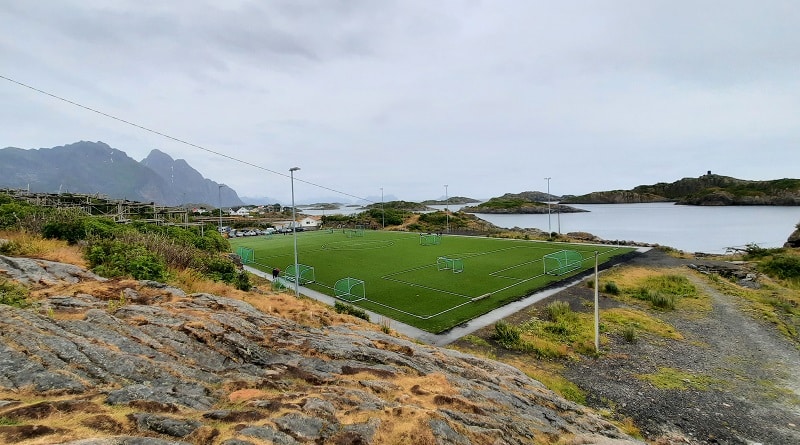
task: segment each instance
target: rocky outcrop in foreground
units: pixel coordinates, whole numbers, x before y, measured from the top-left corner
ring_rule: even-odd
[[[0,443],[139,444],[152,445],[182,443],[239,445],[256,444],[473,444],[588,443],[621,444],[636,442],[582,406],[566,401],[513,367],[450,350],[417,344],[373,329],[372,325],[341,322],[342,317],[321,306],[298,314],[295,321],[275,314],[263,300],[264,311],[238,299],[204,293],[190,294],[157,283],[101,280],[75,267],[26,259],[0,257],[0,273],[33,284],[40,299],[32,310],[0,305]],[[285,295],[258,295],[259,299],[294,299]]]

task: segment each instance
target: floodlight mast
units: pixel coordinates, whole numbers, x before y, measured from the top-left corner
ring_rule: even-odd
[[[449,199],[448,194],[448,185],[446,184],[444,185],[445,189],[445,203],[446,223],[446,233],[449,233],[449,212],[448,203]]]
[[[301,169],[298,167],[293,167],[289,169],[290,173],[291,183],[292,215],[292,226],[294,249],[294,270],[295,274],[294,281],[295,294],[299,299],[299,281],[298,258],[297,244],[295,204],[294,193],[294,180],[293,178],[294,172]]]
[[[381,201],[382,221],[382,228],[385,228],[385,217],[384,202],[384,198],[383,187],[380,188],[381,192]]]
[[[547,191],[548,217],[548,238],[550,238],[552,233],[551,227],[551,223],[550,194],[550,183],[551,177],[545,177],[547,178],[543,178],[547,181]]]
[[[226,184],[218,184],[218,200],[219,206],[218,210],[219,214],[219,225],[218,232],[222,234],[222,216],[221,195],[221,188],[226,186],[224,185]]]

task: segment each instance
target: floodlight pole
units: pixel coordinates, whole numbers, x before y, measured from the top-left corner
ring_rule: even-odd
[[[550,238],[552,233],[551,226],[551,222],[550,215],[551,217],[550,200],[550,183],[551,177],[545,177],[547,178],[543,178],[547,181],[547,191],[548,219],[548,238]]]
[[[219,215],[219,225],[218,232],[222,234],[222,216],[221,195],[221,188],[226,186],[223,184],[218,184],[218,197],[219,209],[218,207]]]
[[[295,171],[300,170],[300,167],[293,167],[289,169],[290,173],[291,183],[292,212],[292,225],[294,249],[294,269],[295,275],[294,280],[295,294],[299,299],[299,281],[298,258],[297,244],[296,225],[295,200],[294,199],[294,182],[293,175]]]
[[[382,220],[382,228],[385,228],[385,217],[384,202],[384,198],[383,187],[380,188],[381,192],[381,200]]]
[[[448,185],[446,184],[444,185],[445,189],[445,195],[446,197],[445,202],[446,222],[446,233],[449,233],[449,212],[448,203],[449,199],[448,194]]]
[[[599,345],[599,290],[598,261],[598,251],[595,251],[594,283],[594,325],[595,347],[596,353],[599,353],[600,350]]]

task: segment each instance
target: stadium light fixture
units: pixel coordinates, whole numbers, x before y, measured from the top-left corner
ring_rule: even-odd
[[[292,225],[294,249],[294,270],[295,274],[294,281],[295,294],[299,299],[299,277],[298,260],[297,241],[296,220],[294,192],[294,172],[301,169],[298,167],[293,167],[289,169],[290,173],[291,183],[292,215]]]
[[[385,228],[385,217],[384,202],[384,198],[383,187],[380,188],[381,192],[381,201],[382,221],[382,228]]]

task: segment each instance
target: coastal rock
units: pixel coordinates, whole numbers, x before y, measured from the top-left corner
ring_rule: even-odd
[[[259,310],[242,300],[204,293],[184,295],[162,288],[163,296],[127,300],[117,305],[96,307],[103,295],[142,295],[157,288],[134,282],[101,281],[84,271],[69,275],[80,280],[92,280],[91,293],[69,300],[62,295],[43,299],[39,308],[49,304],[50,312],[0,305],[0,399],[7,400],[12,392],[28,391],[41,397],[69,393],[76,400],[87,400],[96,416],[106,416],[124,436],[100,439],[85,428],[68,431],[69,436],[81,438],[70,445],[191,443],[232,444],[262,443],[413,443],[416,438],[451,444],[485,443],[528,444],[536,436],[601,437],[611,443],[628,444],[639,443],[586,408],[563,399],[517,369],[501,363],[446,349],[423,345],[381,332],[377,327],[357,321],[330,324],[336,313],[320,305],[315,316],[303,324]],[[13,409],[42,413],[38,422],[44,425],[51,416],[65,419],[64,404],[33,407],[29,401],[0,406],[0,418]],[[23,283],[41,283],[42,270],[53,268],[16,266],[15,279]],[[135,409],[129,417],[120,416],[118,405]],[[20,259],[0,257],[2,264],[24,264]],[[244,407],[236,412],[230,409],[232,400]]]
[[[793,232],[788,238],[786,244],[785,242],[784,247],[795,248],[800,248],[800,224],[798,224],[798,229]]]

